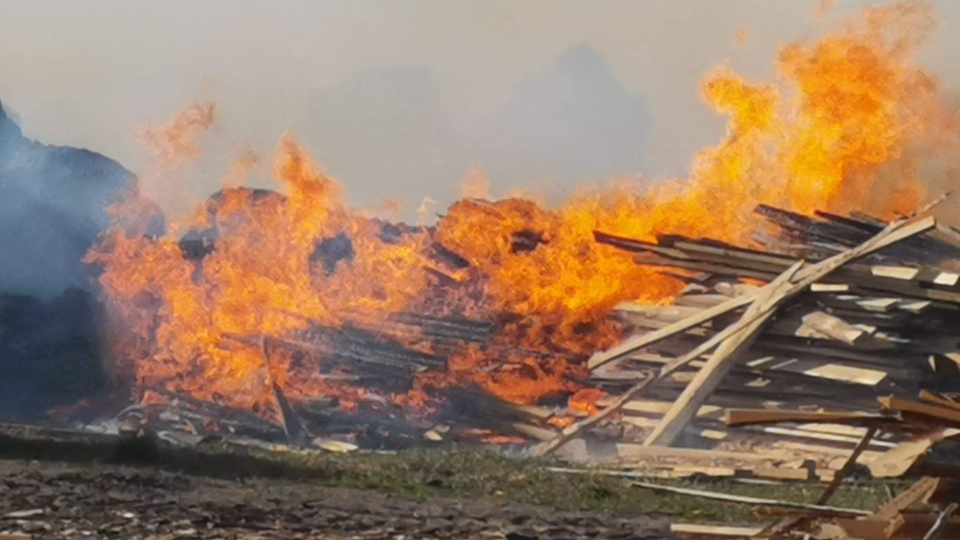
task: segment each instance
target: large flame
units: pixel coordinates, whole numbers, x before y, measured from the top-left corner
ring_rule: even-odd
[[[621,300],[668,301],[682,286],[677,280],[633,263],[629,256],[593,241],[595,229],[652,241],[661,232],[748,242],[758,223],[751,209],[762,202],[802,212],[862,210],[889,217],[924,197],[915,148],[921,141],[956,144],[955,114],[942,108],[936,80],[914,65],[913,57],[933,23],[929,10],[909,5],[867,10],[862,17],[816,43],[789,45],[779,54],[779,77],[769,85],[752,85],[728,68],[718,67],[702,84],[706,103],[729,118],[727,134],[717,146],[699,153],[689,178],[644,184],[621,182],[580,192],[555,209],[520,197],[491,201],[485,198],[489,184],[478,169],[465,181],[465,198],[452,205],[433,228],[389,225],[348,207],[337,182],[325,176],[291,137],[279,144],[274,175],[280,192],[228,188],[210,200],[188,224],[208,245],[206,257],[187,257],[179,234],[154,237],[120,226],[111,230],[87,258],[104,266],[101,281],[118,324],[129,332],[120,347],[140,388],[161,387],[242,407],[271,407],[271,385],[279,385],[294,399],[333,393],[349,403],[365,392],[362,388],[320,377],[316,359],[264,352],[257,337],[286,335],[314,324],[376,326],[401,311],[498,320],[494,348],[465,348],[450,360],[446,370],[421,373],[412,391],[392,398],[413,408],[429,408],[432,390],[454,384],[475,384],[513,403],[532,403],[544,395],[575,392],[585,354],[618,338],[618,328],[605,317]],[[170,127],[178,134],[152,136],[169,150],[192,157],[194,145],[181,134],[198,135],[197,125],[209,125],[213,109],[200,109]],[[408,346],[430,352],[428,346],[409,338]],[[589,409],[582,392],[576,406]]]

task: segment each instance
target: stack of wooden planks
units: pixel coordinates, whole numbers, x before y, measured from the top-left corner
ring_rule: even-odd
[[[960,499],[960,465],[923,458],[937,445],[960,436],[960,240],[960,234],[926,215],[941,198],[911,215],[888,224],[864,215],[840,216],[823,212],[805,216],[766,206],[757,209],[774,231],[756,235],[758,250],[707,239],[665,235],[650,243],[597,231],[595,240],[634,253],[637,264],[658,267],[688,284],[683,293],[667,306],[622,304],[616,314],[634,328],[633,336],[590,359],[593,381],[610,392],[597,413],[565,429],[562,434],[538,448],[538,455],[569,447],[576,438],[590,442],[597,427],[614,422],[631,427],[603,463],[617,476],[748,476],[785,481],[821,481],[827,484],[816,504],[792,510],[779,502],[781,520],[737,535],[761,538],[903,539],[960,538],[960,517],[953,517]],[[825,506],[844,478],[861,474],[875,478],[918,477],[917,481],[876,511],[859,514]],[[638,482],[638,488],[677,490],[668,486]],[[769,507],[772,501],[733,501]],[[716,493],[694,493],[698,496],[726,497]]]
[[[778,475],[831,478],[876,419],[877,397],[915,398],[922,389],[949,394],[960,389],[960,274],[950,270],[960,259],[960,235],[927,215],[935,203],[889,225],[863,216],[842,217],[821,212],[811,218],[765,206],[757,209],[780,232],[764,236],[763,250],[741,247],[709,239],[662,235],[655,244],[596,231],[596,240],[634,253],[637,264],[656,266],[688,283],[685,291],[670,305],[621,304],[616,315],[633,327],[635,333],[613,348],[597,353],[589,360],[593,381],[612,395],[598,404],[602,412],[571,427],[536,453],[548,453],[617,416],[632,435],[616,444],[614,460],[631,467],[678,445],[705,451],[702,464],[688,457],[675,460],[691,470],[717,473],[789,465]],[[791,426],[760,424],[730,426],[723,422],[725,409],[757,409],[776,414],[794,414]],[[872,436],[860,460],[875,460],[907,437],[902,429],[890,429]],[[711,449],[742,455],[740,460],[709,459]],[[844,422],[830,422],[823,410],[844,415]],[[803,455],[814,458],[814,466],[801,467]],[[757,459],[760,447],[770,459]]]
[[[922,390],[917,401],[892,397],[880,398],[881,410],[879,414],[862,414],[835,412],[820,412],[816,421],[834,424],[854,424],[870,426],[867,432],[847,459],[844,467],[824,491],[819,502],[826,502],[875,434],[881,430],[899,430],[912,435],[892,449],[867,463],[873,478],[899,477],[911,473],[919,478],[874,512],[860,516],[841,516],[816,513],[787,516],[752,535],[758,538],[784,538],[803,534],[813,538],[868,540],[877,538],[920,539],[936,538],[947,539],[960,538],[960,517],[953,517],[960,497],[960,470],[957,466],[917,461],[936,443],[960,436],[960,403],[946,396]],[[809,415],[770,410],[727,410],[725,422],[732,426],[766,425],[810,421]],[[928,508],[921,510],[915,509],[916,503],[924,503]]]

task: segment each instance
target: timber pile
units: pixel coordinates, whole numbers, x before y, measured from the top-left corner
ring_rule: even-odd
[[[620,441],[606,464],[632,472],[607,471],[620,476],[745,476],[828,483],[816,505],[805,505],[735,497],[640,482],[637,487],[727,500],[776,510],[781,520],[740,535],[761,538],[807,537],[841,539],[907,538],[960,538],[960,517],[952,516],[960,499],[960,466],[924,459],[934,446],[960,436],[960,276],[954,270],[960,258],[960,233],[925,216],[932,205],[888,225],[860,214],[844,217],[820,212],[812,218],[764,206],[756,210],[780,231],[755,236],[763,251],[705,239],[665,236],[652,243],[596,232],[597,241],[636,253],[636,264],[658,267],[688,283],[672,306],[620,305],[617,313],[635,328],[635,334],[611,349],[594,354],[589,363],[595,382],[612,393],[597,414],[566,429],[562,435],[539,448],[540,455],[554,450],[613,419],[636,428],[632,441]],[[878,478],[909,477],[920,478],[874,513],[825,506],[844,478],[857,475]],[[924,511],[913,508],[919,501],[929,505]]]
[[[584,382],[610,394],[597,404],[604,411],[558,433],[577,414],[563,402],[518,408],[477,389],[447,388],[444,405],[428,420],[414,417],[384,396],[409,390],[420,371],[442,369],[450,356],[470,346],[494,350],[494,323],[400,312],[389,318],[337,328],[311,324],[307,330],[283,336],[236,336],[237,340],[262,346],[265,359],[276,353],[321,359],[322,376],[364,389],[346,409],[329,397],[291,404],[275,384],[278,416],[272,421],[172,394],[144,402],[134,414],[158,431],[213,436],[241,436],[276,444],[311,446],[317,441],[349,447],[393,449],[481,440],[538,443],[532,453],[548,453],[583,434],[588,450],[566,454],[581,460],[647,468],[676,476],[699,474],[830,480],[869,427],[861,423],[829,424],[817,415],[787,427],[776,425],[726,426],[723,421],[724,408],[810,412],[823,409],[856,415],[874,409],[877,396],[915,397],[921,389],[950,394],[960,374],[960,275],[948,269],[960,259],[960,235],[928,218],[910,218],[888,225],[864,216],[843,217],[822,213],[809,217],[763,206],[756,211],[770,221],[762,251],[708,240],[664,235],[654,244],[597,232],[596,240],[635,253],[637,264],[658,266],[689,284],[672,306],[620,305],[614,314],[636,331],[625,343],[591,357],[592,379]],[[863,452],[863,460],[875,459],[905,439],[901,430],[876,433]],[[675,443],[694,448],[667,448]]]
[[[819,212],[812,218],[765,206],[756,210],[771,226],[756,235],[757,250],[708,239],[662,235],[655,244],[597,231],[595,240],[634,253],[637,264],[660,268],[688,284],[671,306],[620,305],[614,314],[634,330],[632,337],[590,358],[591,384],[607,392],[599,411],[557,432],[572,417],[571,409],[561,404],[522,407],[507,403],[476,388],[446,388],[447,405],[428,420],[413,417],[381,395],[410,389],[417,372],[444,367],[450,355],[471,345],[492,350],[493,323],[406,313],[365,326],[334,328],[314,324],[307,330],[283,336],[235,336],[237,340],[262,346],[265,362],[275,352],[322,359],[323,376],[356,382],[365,390],[351,408],[340,407],[334,398],[291,403],[274,384],[278,413],[276,420],[175,394],[155,392],[118,416],[113,429],[124,435],[146,431],[167,445],[202,448],[211,441],[246,450],[303,452],[441,446],[481,440],[538,442],[530,452],[538,456],[562,449],[568,458],[611,467],[606,473],[627,476],[711,476],[827,483],[818,503],[802,505],[760,499],[731,501],[778,509],[781,520],[750,534],[767,538],[788,537],[798,531],[823,538],[960,538],[960,518],[951,517],[960,494],[960,466],[926,459],[936,446],[960,434],[960,233],[925,216],[932,206],[889,224],[862,215],[840,216]],[[844,478],[859,475],[881,478],[920,476],[918,481],[874,513],[825,506]],[[919,500],[936,507],[936,512],[910,510]],[[641,489],[677,489],[638,481]]]
[[[443,390],[443,405],[422,414],[391,399],[393,394],[403,395],[412,389],[420,372],[445,369],[449,357],[472,345],[488,352],[504,346],[493,343],[495,326],[491,322],[454,317],[439,317],[400,312],[380,321],[354,317],[359,323],[335,327],[310,322],[306,329],[282,335],[230,335],[231,340],[261,349],[266,374],[273,355],[284,355],[295,363],[310,357],[320,369],[316,376],[353,390],[345,393],[346,402],[332,394],[294,401],[288,399],[280,385],[274,383],[275,411],[260,410],[242,411],[222,405],[215,400],[206,401],[159,387],[144,389],[137,403],[104,422],[101,415],[92,422],[73,421],[66,415],[57,415],[57,425],[121,432],[145,428],[166,440],[190,446],[206,438],[297,449],[348,450],[398,450],[417,447],[447,447],[463,443],[523,444],[527,441],[547,441],[557,434],[549,423],[564,410],[560,407],[517,406],[475,388],[451,387]]]

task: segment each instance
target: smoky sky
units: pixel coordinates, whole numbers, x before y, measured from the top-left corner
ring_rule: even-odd
[[[495,195],[522,185],[560,197],[581,183],[601,183],[612,177],[685,177],[694,153],[722,137],[724,122],[703,106],[698,84],[714,65],[727,64],[754,80],[768,80],[780,45],[815,37],[832,22],[864,6],[890,2],[841,1],[826,18],[817,15],[819,1],[705,0],[642,2],[623,0],[456,0],[248,1],[244,0],[92,2],[5,0],[0,5],[0,100],[19,117],[25,135],[49,144],[85,147],[116,159],[135,173],[150,157],[133,135],[148,124],[165,122],[192,102],[216,101],[219,123],[202,140],[204,152],[187,185],[170,186],[200,198],[216,190],[233,162],[252,149],[266,164],[253,172],[250,183],[264,186],[270,157],[281,134],[292,131],[328,173],[344,182],[351,202],[364,207],[397,197],[412,211],[426,195],[445,205],[457,195],[459,182],[473,164],[488,172]],[[951,53],[960,49],[960,4],[945,0],[932,3],[941,26],[920,60],[950,87],[960,82]]]

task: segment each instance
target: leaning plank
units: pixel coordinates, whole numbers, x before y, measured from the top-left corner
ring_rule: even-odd
[[[803,264],[802,260],[796,263],[777,278],[771,282],[769,288],[760,289],[754,302],[744,314],[740,321],[747,320],[751,324],[759,326],[766,322],[766,312],[763,308],[772,291],[778,290],[778,288],[788,286],[791,280]],[[663,378],[668,376],[715,347],[724,345],[726,341],[742,329],[737,324],[729,326],[684,355],[669,363],[661,369],[659,377]]]
[[[827,487],[821,494],[817,501],[818,504],[826,504],[839,487],[844,477],[851,472],[858,459],[867,448],[870,442],[877,433],[877,427],[872,425],[863,436],[851,453],[847,460],[836,474],[834,478]]]
[[[923,537],[923,540],[937,540],[941,538],[947,528],[951,523],[951,518],[958,508],[958,503],[954,502],[947,505],[937,516],[935,521],[930,527],[927,532]],[[954,522],[955,526],[958,523]]]
[[[737,356],[752,345],[759,331],[773,313],[772,309],[777,298],[783,298],[784,293],[791,288],[791,281],[802,265],[802,261],[794,265],[766,287],[762,289],[754,302],[742,316],[743,324],[739,323],[733,325],[729,337],[721,343],[692,381],[643,444],[648,446],[655,445],[669,446],[705,401],[710,392],[719,384],[720,380],[734,365],[730,362],[724,362],[725,358]],[[661,376],[665,376],[667,372],[661,372]]]
[[[918,480],[882,506],[870,517],[880,520],[886,520],[891,519],[902,512],[925,498],[937,487],[938,483],[936,479],[931,477],[923,477]]]
[[[690,329],[751,303],[755,300],[757,293],[748,294],[732,298],[721,304],[701,311],[687,318],[669,325],[659,330],[642,335],[629,338],[620,344],[610,349],[594,354],[588,362],[589,369],[595,369],[614,360],[621,358],[635,351],[653,344]]]
[[[798,266],[792,267],[780,277],[789,276],[782,282],[779,278],[762,289],[752,305],[735,325],[740,330],[716,349],[698,375],[685,389],[672,408],[643,444],[650,445],[670,445],[681,432],[694,413],[713,391],[733,365],[737,357],[751,345],[757,334],[767,320],[784,301],[848,262],[901,240],[928,230],[935,226],[935,220],[931,217],[919,220],[908,219],[892,223],[880,233],[862,244],[802,270]]]
[[[776,508],[786,508],[819,512],[832,515],[864,516],[871,515],[869,511],[850,508],[837,507],[760,498],[741,496],[665,485],[647,482],[638,482],[630,482],[633,486],[654,491],[686,495],[701,498]]]
[[[279,421],[283,427],[285,436],[288,443],[295,444],[303,444],[306,439],[306,431],[300,419],[293,410],[282,388],[276,381],[271,371],[271,352],[268,341],[265,337],[260,340],[261,357],[268,382],[272,387],[279,415]]]

